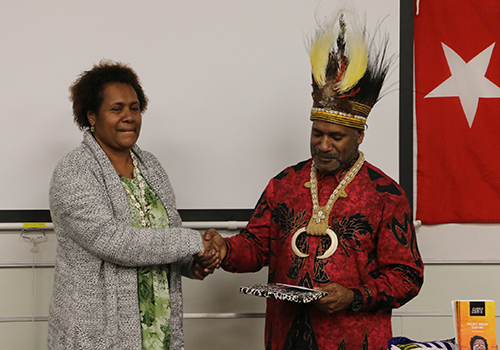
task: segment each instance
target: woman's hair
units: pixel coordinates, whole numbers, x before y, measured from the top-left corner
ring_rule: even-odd
[[[74,120],[81,130],[91,127],[87,117],[88,112],[92,112],[97,115],[104,99],[104,90],[107,84],[112,83],[122,83],[129,84],[135,91],[139,100],[141,113],[147,109],[148,100],[140,84],[138,76],[133,69],[122,63],[107,60],[103,60],[98,64],[94,65],[92,69],[84,72],[78,76],[74,83],[70,87],[70,99],[73,103],[73,110]]]

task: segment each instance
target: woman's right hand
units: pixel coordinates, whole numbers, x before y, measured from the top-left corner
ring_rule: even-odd
[[[194,256],[194,261],[192,267],[192,273],[197,279],[202,280],[209,275],[213,273],[216,267],[218,258],[215,250],[212,254],[202,253],[201,252],[195,255]]]
[[[221,262],[225,256],[227,251],[227,246],[221,235],[214,229],[208,229],[202,236],[205,251],[202,254],[201,252],[195,255],[195,259],[193,265],[193,273],[197,279],[203,280],[208,275],[213,273],[216,268],[220,268]]]

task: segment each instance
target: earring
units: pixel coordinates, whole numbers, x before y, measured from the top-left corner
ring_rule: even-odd
[[[94,133],[95,128],[93,124],[90,128],[90,132],[93,133]]]

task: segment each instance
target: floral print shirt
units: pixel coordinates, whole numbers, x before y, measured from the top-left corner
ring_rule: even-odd
[[[171,308],[169,290],[169,269],[168,265],[159,265],[155,266],[146,266],[138,268],[138,283],[139,305],[141,321],[142,347],[143,350],[168,350],[170,347],[170,329],[169,324]],[[149,227],[159,229],[169,227],[169,220],[168,215],[164,207],[139,172],[134,172],[134,178],[130,179],[120,176],[123,185],[127,187],[130,192],[135,197],[136,201],[128,194],[127,195],[130,211],[132,226],[137,227],[142,227],[140,211],[136,206],[142,196],[139,181],[144,184],[145,208],[140,203],[142,212],[145,214],[145,220]]]

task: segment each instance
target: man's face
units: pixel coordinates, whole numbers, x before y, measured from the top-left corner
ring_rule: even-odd
[[[362,143],[364,136],[364,130],[360,130],[353,128],[326,122],[320,121],[313,121],[310,146],[311,148],[311,154],[319,171],[326,174],[332,174],[349,165],[354,158],[356,157],[359,145]]]
[[[479,339],[476,339],[473,345],[473,349],[471,350],[485,350],[486,348],[485,342],[483,340]]]

